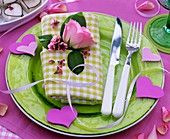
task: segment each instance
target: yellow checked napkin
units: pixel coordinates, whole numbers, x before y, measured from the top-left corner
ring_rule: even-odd
[[[99,72],[99,74],[100,80],[96,80],[96,75],[93,71],[86,67],[84,69],[79,75],[74,74],[71,74],[71,81],[79,83],[84,83],[95,82],[97,83],[93,86],[83,87],[70,87],[70,91],[72,102],[72,103],[85,104],[97,104],[101,103],[103,94],[102,61],[100,53],[99,40],[100,42],[98,23],[98,17],[95,15],[88,13],[83,13],[85,17],[86,21],[87,27],[93,35],[96,43],[90,50],[90,56],[88,56],[85,60],[85,64],[89,64],[95,67]],[[41,53],[41,59],[43,71],[44,79],[51,78],[62,80],[68,80],[69,73],[71,72],[67,64],[67,57],[69,53],[72,50],[66,50],[66,52],[62,52],[56,51],[54,53],[50,53],[47,49],[43,48],[43,50]],[[72,14],[69,13],[65,14],[53,14],[43,17],[42,22],[42,35],[52,34],[53,35],[60,35],[60,29],[62,24],[67,17]],[[47,81],[44,83],[46,95],[49,97],[51,97],[61,101],[63,103],[67,103],[66,85],[60,82],[55,83],[51,81]],[[65,66],[62,67],[63,73],[62,75],[56,74],[54,74],[55,70],[56,72],[57,61],[63,60],[61,59],[65,59]],[[53,29],[50,24],[53,18],[57,19],[60,23],[59,23],[58,27]],[[48,60],[52,59],[56,61],[54,64],[50,64]]]

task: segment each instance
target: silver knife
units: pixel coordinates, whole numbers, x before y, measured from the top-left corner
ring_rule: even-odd
[[[114,86],[114,80],[115,68],[119,63],[120,50],[121,46],[122,38],[122,27],[121,20],[118,18],[116,18],[115,26],[114,31],[112,38],[112,42],[110,54],[110,61],[108,69],[106,81],[104,90],[102,103],[101,112],[102,114],[107,116],[111,114],[112,110],[112,102]]]

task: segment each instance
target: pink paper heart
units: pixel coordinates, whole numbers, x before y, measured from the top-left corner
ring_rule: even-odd
[[[51,123],[56,124],[62,125],[68,128],[75,119],[77,116],[78,113],[77,112],[75,108],[73,108],[74,114],[73,113],[70,107],[71,106],[63,106],[61,110],[57,109],[53,109],[49,110],[46,116],[47,121]],[[75,116],[76,114],[76,117]]]
[[[21,42],[16,42],[10,45],[9,48],[10,52],[14,53],[15,54],[25,54],[25,52],[17,51],[17,48],[20,46],[30,46],[28,45],[32,42],[36,42],[36,39],[34,35],[32,34],[27,34],[29,35],[25,35],[22,39]]]
[[[38,43],[36,42],[32,42],[27,46],[21,46],[17,47],[17,49],[16,50],[20,52],[23,52],[27,54],[31,54],[31,55],[35,56],[35,51],[38,45]]]
[[[137,84],[137,90],[136,97],[139,98],[162,98],[160,97],[164,96],[164,92],[163,89],[158,86],[154,86],[153,87],[152,82],[148,77],[142,76],[137,80],[136,86]]]
[[[142,49],[142,61],[160,61],[161,59],[159,55],[153,54],[151,50],[149,49],[151,48],[145,47]]]

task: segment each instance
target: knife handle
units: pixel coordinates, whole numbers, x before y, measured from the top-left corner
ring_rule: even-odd
[[[109,65],[107,76],[105,86],[103,97],[101,111],[102,114],[106,116],[110,115],[112,111],[112,103],[113,93],[114,81],[115,65]]]
[[[128,81],[130,70],[130,65],[126,64],[125,65],[123,68],[123,70],[119,86],[118,90],[114,104],[112,115],[117,118],[121,117],[123,115],[125,103],[126,94],[128,85]]]

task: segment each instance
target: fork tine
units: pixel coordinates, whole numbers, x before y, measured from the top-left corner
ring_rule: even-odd
[[[138,32],[138,27],[139,23],[137,21],[136,25],[136,29],[135,36],[134,44],[137,44],[137,40],[139,35]]]
[[[140,22],[139,37],[138,45],[140,46],[142,37],[142,23]]]
[[[130,26],[128,33],[127,42],[125,43],[130,43],[129,40],[130,42],[131,31],[132,27],[132,23],[131,21]]]
[[[135,31],[136,22],[134,22],[132,30],[132,35],[131,39],[130,44],[134,43],[134,39]]]

